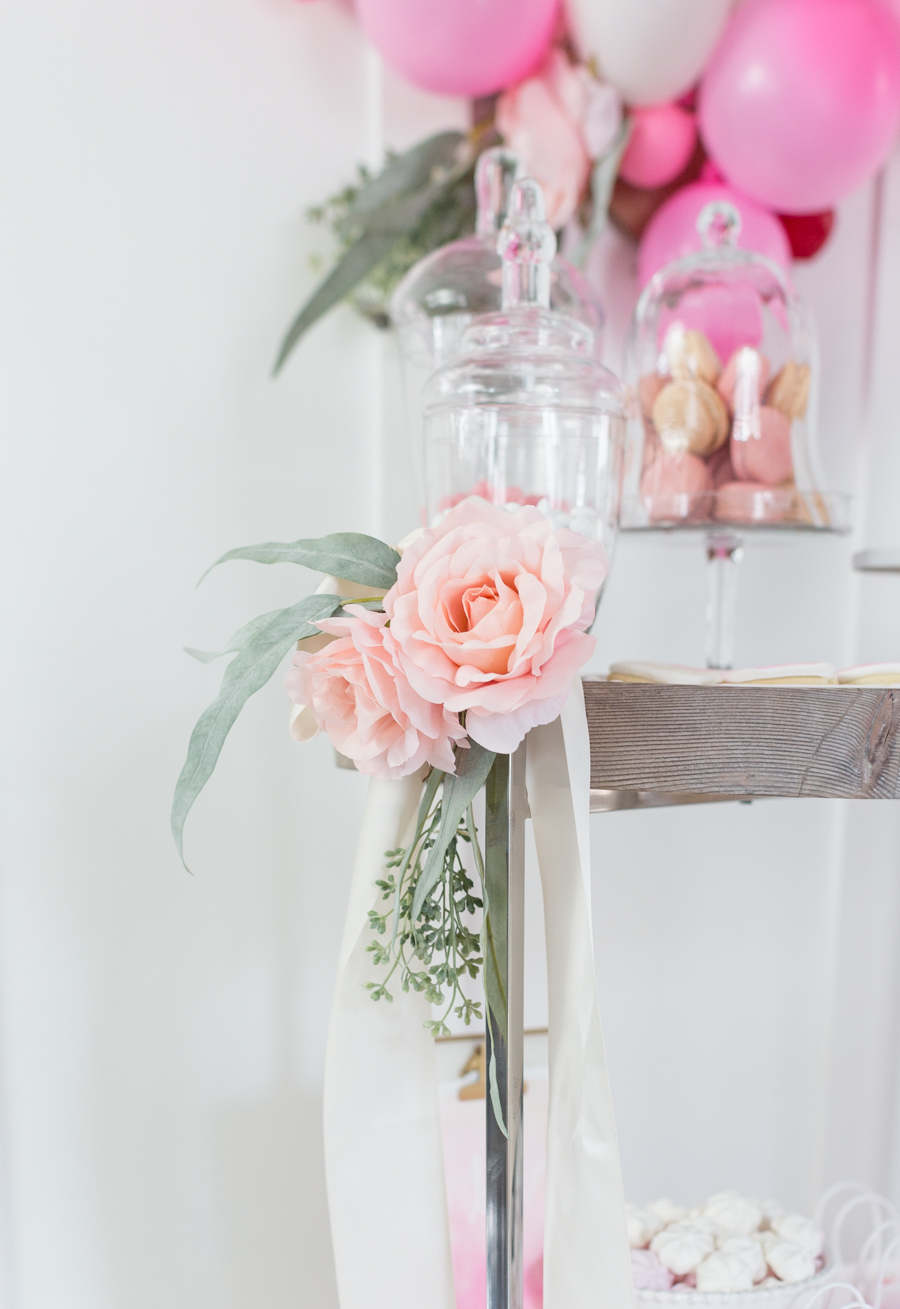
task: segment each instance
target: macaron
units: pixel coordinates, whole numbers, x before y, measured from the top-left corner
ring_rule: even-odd
[[[807,407],[811,382],[811,372],[809,366],[789,360],[774,377],[766,393],[766,404],[780,411],[789,421],[803,417]]]
[[[715,489],[729,482],[737,481],[731,461],[729,448],[727,443],[706,460],[713,488]]]
[[[716,351],[707,337],[698,330],[686,329],[682,323],[673,323],[667,331],[664,348],[672,378],[701,380],[711,385],[715,384],[722,370],[721,362]]]
[[[773,524],[793,521],[795,494],[793,488],[772,487],[760,482],[734,481],[717,486],[714,498],[713,515],[718,521],[742,524]]]
[[[750,482],[761,482],[773,487],[793,477],[790,421],[780,410],[766,404],[758,409],[758,430],[739,430],[737,421],[730,444],[731,461],[738,479]]]
[[[668,379],[655,372],[651,372],[641,377],[638,383],[638,393],[642,415],[649,418],[652,413],[654,403],[660,391],[666,384]]]
[[[711,454],[727,442],[729,427],[728,412],[720,395],[709,385],[700,380],[683,379],[670,382],[659,392],[653,406],[652,416],[654,425],[664,448],[671,452],[685,451],[694,455],[705,456]]]
[[[760,401],[769,382],[770,367],[769,360],[765,355],[751,347],[747,346],[739,349],[732,354],[716,384],[718,390],[732,414],[745,407],[748,400]]]
[[[641,496],[650,519],[654,522],[701,519],[709,516],[709,495],[712,485],[708,465],[698,456],[685,452],[673,454],[662,448],[647,467],[642,477],[640,487]]]

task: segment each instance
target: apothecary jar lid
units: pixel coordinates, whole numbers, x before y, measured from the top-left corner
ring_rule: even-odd
[[[497,243],[503,266],[503,309],[476,319],[463,336],[461,356],[435,373],[425,389],[425,462],[428,521],[434,523],[465,496],[475,494],[513,510],[525,504],[535,505],[557,525],[569,527],[611,545],[618,507],[626,408],[626,392],[617,378],[597,361],[592,328],[549,308],[550,266],[557,243],[545,220],[540,187],[530,178],[515,182],[509,217]]]

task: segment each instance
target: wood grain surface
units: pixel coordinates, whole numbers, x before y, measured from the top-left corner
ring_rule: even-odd
[[[712,798],[799,797],[886,798],[900,797],[900,691],[875,688],[788,687],[702,687],[613,683],[585,679],[584,691],[591,742],[591,785],[596,793],[653,793],[657,795]],[[613,803],[597,803],[598,808],[630,807]]]

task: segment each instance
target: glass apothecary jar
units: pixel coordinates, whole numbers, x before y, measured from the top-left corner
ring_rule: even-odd
[[[635,309],[625,373],[631,398],[621,525],[624,530],[717,528],[844,531],[848,526],[848,497],[823,490],[815,452],[815,414],[818,366],[814,326],[807,310],[776,263],[734,245],[742,223],[737,208],[726,202],[713,202],[702,211],[697,222],[707,248],[660,270],[647,285]]]
[[[421,447],[423,388],[433,373],[460,355],[464,334],[477,316],[500,311],[502,290],[501,259],[497,251],[498,236],[506,219],[512,187],[524,171],[516,154],[498,146],[484,151],[478,159],[475,180],[477,219],[475,234],[442,247],[418,262],[398,286],[391,301],[391,319],[398,338],[408,433],[418,454]],[[599,300],[579,270],[557,254],[550,264],[550,307],[590,327],[595,352],[600,352],[603,316]]]
[[[610,552],[618,513],[627,398],[620,381],[597,361],[594,331],[583,323],[550,308],[551,270],[556,241],[545,220],[541,188],[531,179],[521,179],[513,186],[508,219],[496,244],[502,261],[502,309],[474,320],[461,341],[459,358],[437,371],[424,390],[424,451],[428,522],[434,524],[463,498],[473,494],[514,511],[525,504],[537,506],[554,524],[602,541]]]

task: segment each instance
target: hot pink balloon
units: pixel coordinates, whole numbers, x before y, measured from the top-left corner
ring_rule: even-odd
[[[880,0],[748,0],[735,11],[708,65],[700,90],[699,113],[701,133],[707,149],[729,181],[762,203],[786,214],[827,210],[875,173],[888,157],[900,120],[900,34],[893,14]]]
[[[661,346],[671,323],[680,322],[685,328],[701,331],[711,343],[724,364],[739,347],[746,346],[759,346],[762,341],[764,326],[759,299],[751,285],[739,283],[701,287],[686,293],[679,302],[677,309],[663,309],[659,322],[659,341]]]
[[[690,160],[697,139],[697,128],[694,114],[674,103],[633,109],[631,131],[626,149],[622,157],[619,174],[627,182],[640,188],[651,189],[665,185],[677,178]]]
[[[704,249],[704,240],[697,228],[697,219],[705,206],[714,201],[726,201],[734,205],[741,217],[742,223],[736,246],[769,257],[787,271],[791,261],[790,245],[784,228],[777,217],[727,184],[700,182],[681,188],[657,210],[644,232],[639,249],[639,274],[641,286],[646,285],[653,274],[668,263]]]
[[[360,23],[389,66],[411,83],[433,93],[471,98],[490,94],[520,81],[536,67],[554,34],[560,0],[355,0]]]

